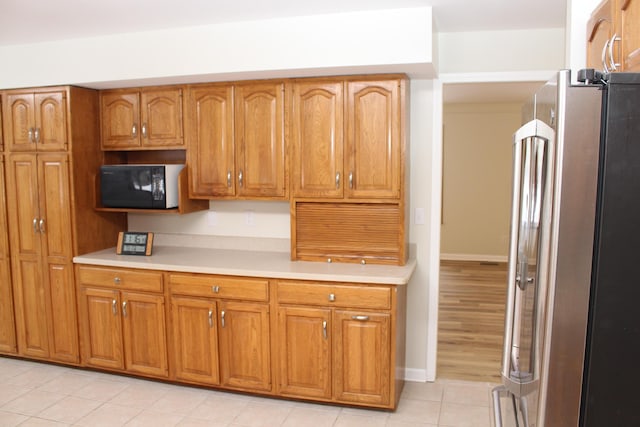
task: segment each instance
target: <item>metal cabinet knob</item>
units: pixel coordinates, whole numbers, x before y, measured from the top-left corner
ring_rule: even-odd
[[[117,285],[119,285],[121,283],[121,279],[120,278],[116,276],[114,279],[114,283]]]
[[[331,293],[330,295],[329,293],[328,299],[330,302],[334,302],[336,299],[336,298],[335,294]]]

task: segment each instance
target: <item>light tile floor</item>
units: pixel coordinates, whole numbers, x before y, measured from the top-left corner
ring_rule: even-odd
[[[0,426],[85,426],[89,427],[140,426],[287,427],[491,427],[490,392],[494,384],[444,380],[429,383],[407,382],[401,397],[398,409],[394,412],[325,405],[258,397],[193,387],[176,385],[4,357],[0,357]]]

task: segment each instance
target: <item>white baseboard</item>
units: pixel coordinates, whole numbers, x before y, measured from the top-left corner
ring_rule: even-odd
[[[405,373],[404,377],[405,381],[421,382],[425,382],[429,381],[426,370],[422,369],[415,369],[405,368]]]
[[[505,255],[497,255],[475,254],[449,254],[441,253],[440,258],[441,260],[456,261],[469,261],[492,262],[507,262],[509,258]]]

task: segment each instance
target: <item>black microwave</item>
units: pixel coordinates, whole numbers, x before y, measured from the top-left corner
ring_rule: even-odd
[[[167,209],[178,207],[178,175],[185,165],[171,164],[129,164],[125,165],[101,165],[100,174],[101,199],[103,207],[120,208]]]

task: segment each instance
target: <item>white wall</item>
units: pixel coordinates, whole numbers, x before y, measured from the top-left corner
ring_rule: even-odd
[[[555,70],[564,63],[565,51],[565,32],[563,28],[544,29],[443,33],[438,34],[439,46],[439,74],[462,73],[478,73],[517,72],[537,70]]]
[[[233,79],[354,73],[359,72],[407,72],[424,77],[433,75],[432,58],[433,43],[431,7],[357,12],[242,22],[95,37],[16,46],[0,46],[0,89],[73,83],[93,87],[123,87],[127,85],[195,81],[229,80]]]
[[[508,250],[509,220],[510,214],[512,150],[511,138],[513,133],[521,124],[521,104],[471,104],[445,104],[443,119],[444,128],[443,151],[443,194],[441,244],[441,259],[500,261],[506,261]]]

